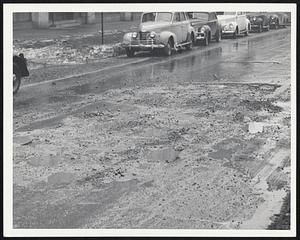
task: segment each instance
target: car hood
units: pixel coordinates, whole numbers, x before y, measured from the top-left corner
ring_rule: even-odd
[[[235,22],[236,15],[218,15],[217,17],[219,21],[222,26],[231,22]]]
[[[278,15],[274,14],[270,14],[269,17],[276,18],[278,18]]]
[[[263,21],[263,17],[261,16],[250,16],[250,19],[248,19],[252,22],[261,21]]]
[[[139,31],[154,31],[159,30],[163,28],[166,28],[170,26],[170,22],[144,22],[146,23],[141,23],[139,27]]]

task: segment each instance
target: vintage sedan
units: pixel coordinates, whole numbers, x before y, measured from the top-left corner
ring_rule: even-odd
[[[249,19],[250,23],[250,30],[253,31],[261,32],[264,31],[268,31],[270,28],[270,20],[268,16],[266,14],[256,13],[252,12],[254,13],[247,13],[247,18]]]
[[[248,35],[250,27],[250,22],[247,18],[245,13],[244,12],[240,12],[234,11],[236,12],[217,12],[217,16],[222,28],[222,37],[225,36],[231,36],[235,39],[239,34],[243,34],[246,36]]]
[[[204,45],[209,45],[210,41],[214,39],[218,42],[220,41],[221,37],[221,25],[220,25],[215,12],[187,12],[187,15],[191,24],[191,25],[195,30],[195,42],[201,41]]]
[[[277,12],[273,12],[275,13],[268,13],[268,14],[270,21],[270,27],[276,29],[280,27],[285,27],[287,26],[289,22],[289,18],[287,14],[285,13]]]
[[[160,49],[165,55],[170,56],[173,50],[178,50],[184,48],[191,49],[193,45],[194,34],[194,28],[190,24],[186,15],[184,12],[146,12],[142,14],[139,29],[137,32],[132,32],[124,34],[122,45],[125,49],[128,57],[134,57],[135,52],[142,51],[152,51],[156,49]]]

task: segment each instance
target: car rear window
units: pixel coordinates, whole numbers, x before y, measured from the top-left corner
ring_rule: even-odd
[[[209,17],[209,14],[205,12],[194,12],[192,15],[193,19],[196,19],[203,20],[207,21]]]
[[[172,13],[166,12],[153,12],[149,13],[145,13],[142,18],[142,22],[157,21],[166,21],[170,22],[172,18]]]

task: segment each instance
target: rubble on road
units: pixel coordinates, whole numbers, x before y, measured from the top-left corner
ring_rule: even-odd
[[[125,50],[122,48],[120,43],[114,43],[101,45],[99,35],[86,35],[79,37],[71,38],[71,36],[65,36],[59,39],[41,40],[35,41],[31,40],[23,41],[14,40],[13,47],[14,54],[23,53],[28,60],[28,65],[29,69],[33,69],[40,68],[46,65],[76,64],[81,64],[89,62],[94,62],[104,58],[113,57],[125,54]]]

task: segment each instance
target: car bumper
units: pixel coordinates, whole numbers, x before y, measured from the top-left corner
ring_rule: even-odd
[[[204,40],[206,36],[205,37],[206,34],[202,32],[196,32],[196,40]]]
[[[252,25],[251,23],[250,29],[251,31],[255,31],[260,29],[260,25],[254,24]]]
[[[160,49],[165,47],[165,45],[160,43],[154,43],[150,41],[149,41],[146,43],[144,43],[136,41],[137,42],[123,43],[122,42],[122,47],[137,50],[135,51],[142,50],[147,50]]]
[[[235,30],[224,30],[223,28],[222,33],[222,35],[231,35],[235,33]]]
[[[251,29],[257,29],[261,26],[260,25],[256,24],[251,24]]]

